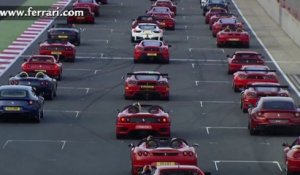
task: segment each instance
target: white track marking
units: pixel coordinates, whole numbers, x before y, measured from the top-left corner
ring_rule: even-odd
[[[46,112],[53,112],[60,113],[58,112],[71,113],[75,113],[75,118],[79,118],[78,117],[80,113],[80,111],[75,111],[67,110],[63,111],[57,110],[43,110]]]
[[[202,80],[204,81],[200,80],[202,81],[198,80],[196,81],[199,83],[213,83],[222,84],[226,84],[231,83],[231,81],[221,80],[206,80],[208,81]]]
[[[75,68],[64,68],[64,71],[95,71],[93,69],[89,69]]]
[[[223,53],[225,53],[225,50],[224,49],[212,48],[188,48],[189,52],[192,52],[194,50],[198,50],[211,51],[219,51]]]
[[[218,165],[220,163],[258,163],[271,164],[275,164],[281,172],[283,171],[281,167],[279,162],[277,161],[264,161],[248,160],[216,160],[214,161],[213,161],[217,172],[219,170]]]
[[[300,93],[293,83],[292,83],[288,77],[281,68],[268,49],[264,44],[260,38],[258,36],[250,24],[241,11],[237,5],[235,1],[236,0],[232,0],[232,2],[237,10],[238,12],[241,16],[253,34],[263,48],[274,64],[277,69],[278,69],[280,73],[288,83],[290,86],[294,91],[297,95],[299,97],[300,97]]]
[[[7,147],[9,143],[16,142],[41,142],[39,143],[43,142],[56,143],[56,142],[58,143],[62,143],[61,150],[63,150],[67,142],[66,140],[5,140],[7,141],[3,144],[2,149],[5,149]]]
[[[208,135],[210,134],[210,129],[242,129],[243,130],[248,128],[246,127],[224,127],[226,126],[222,127],[223,126],[219,127],[206,126],[205,128]],[[200,128],[202,128],[201,126]]]
[[[58,89],[62,89],[73,90],[85,90],[86,92],[87,95],[90,90],[90,88],[80,87],[58,87]]]

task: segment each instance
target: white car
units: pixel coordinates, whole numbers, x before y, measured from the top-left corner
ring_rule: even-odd
[[[135,42],[140,41],[145,39],[162,40],[163,40],[163,30],[158,27],[159,26],[153,23],[139,23],[135,28],[131,29],[131,42]]]

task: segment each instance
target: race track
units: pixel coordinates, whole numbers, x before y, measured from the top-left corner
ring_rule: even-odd
[[[125,73],[140,70],[153,70],[168,73],[171,79],[171,92],[170,101],[148,101],[144,103],[158,104],[171,111],[172,121],[172,136],[185,138],[190,143],[198,143],[199,167],[216,175],[265,175],[272,174],[277,175],[284,174],[282,142],[291,142],[296,136],[276,135],[250,136],[247,127],[247,114],[243,114],[239,107],[239,100],[240,94],[234,93],[231,87],[232,76],[227,74],[226,55],[233,53],[236,49],[232,48],[218,49],[215,44],[215,38],[211,37],[211,32],[205,23],[201,11],[199,1],[191,0],[178,0],[178,10],[176,31],[165,31],[166,42],[172,45],[171,50],[171,60],[169,65],[151,64],[133,64],[133,45],[130,41],[130,29],[131,19],[143,14],[150,6],[151,2],[147,0],[110,0],[108,5],[102,6],[95,25],[78,25],[83,28],[82,37],[82,45],[77,48],[77,59],[75,63],[64,63],[63,80],[59,82],[58,97],[52,101],[46,101],[45,108],[45,116],[40,124],[12,122],[0,123],[0,175],[64,175],[68,174],[77,175],[119,175],[130,174],[129,143],[137,143],[139,140],[116,140],[114,127],[117,110],[135,101],[124,100],[123,93],[123,82],[121,78]],[[0,79],[1,84],[7,84],[10,75],[14,75],[20,71],[20,65],[26,56],[37,52],[38,41],[44,41],[47,36],[43,35],[26,52]],[[267,64],[274,69],[274,65],[252,34],[250,50],[260,51],[266,58]],[[230,8],[234,14],[238,13],[231,2]],[[286,84],[280,75],[281,84]]]

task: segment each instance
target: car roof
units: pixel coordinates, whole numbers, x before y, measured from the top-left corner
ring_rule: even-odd
[[[7,89],[18,89],[27,90],[28,91],[32,89],[32,87],[31,86],[17,85],[2,85],[1,87],[0,85],[0,90]]]

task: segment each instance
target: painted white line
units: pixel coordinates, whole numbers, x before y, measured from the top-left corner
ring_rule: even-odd
[[[220,104],[237,104],[238,103],[239,104],[241,102],[237,101],[230,101],[220,100],[216,100],[208,101],[210,100],[205,100],[201,102],[205,103],[209,103]]]
[[[89,39],[86,41],[93,42],[106,42],[107,45],[109,42],[109,40],[99,39]]]
[[[189,40],[189,36],[186,36],[186,40],[188,41]]]
[[[17,54],[4,54],[0,53],[0,57],[10,56],[11,57],[15,57],[19,55]]]
[[[200,101],[200,107],[203,108],[203,101]]]
[[[96,74],[100,71],[103,71],[100,69],[96,69],[95,71],[94,69],[94,74]]]
[[[262,164],[260,163],[267,164],[275,164],[281,172],[283,171],[281,167],[279,162],[277,161],[264,161],[248,160],[215,160],[213,161],[217,172],[219,170],[218,165],[220,163],[255,163]]]
[[[26,31],[36,31],[41,32],[43,30],[39,28],[30,27],[26,29],[28,30]]]
[[[20,49],[26,48],[24,47],[26,46],[14,45],[9,45],[8,48],[11,49],[17,49],[15,48]]]
[[[12,54],[17,54],[18,55],[20,51],[20,50],[4,49],[1,53]]]
[[[210,134],[210,129],[240,129],[244,130],[245,129],[249,129],[246,127],[224,127],[226,126],[222,127],[223,126],[219,127],[206,126],[205,128],[208,135]],[[201,126],[200,128],[202,128]]]
[[[59,112],[68,113],[75,113],[75,118],[79,118],[78,117],[80,113],[80,111],[64,110],[66,111],[54,110],[43,110],[46,112],[61,113]]]
[[[226,84],[231,83],[231,81],[221,80],[214,80],[216,81],[212,80],[210,80],[204,81],[206,80],[200,81],[201,80],[197,80],[195,81],[199,83],[197,84],[202,83],[215,83],[220,84],[218,83],[223,84],[223,83]]]
[[[93,71],[93,69],[87,69],[73,68],[64,68],[64,71]]]
[[[268,49],[264,44],[260,38],[258,36],[250,24],[241,11],[237,5],[235,1],[236,0],[232,0],[232,2],[239,13],[251,31],[256,38],[267,54],[273,62],[276,67],[279,71],[280,73],[288,83],[290,86],[295,92],[300,99],[300,93],[293,83],[292,83],[288,77],[281,68],[276,61]]]
[[[198,86],[199,85],[199,81],[195,81],[195,85]]]
[[[90,89],[91,88],[87,88],[75,87],[58,87],[58,89],[62,89],[73,90],[85,90],[86,94],[88,94],[88,93]]]
[[[298,75],[290,75],[289,79],[290,77],[290,79],[296,87],[296,88],[300,89],[300,81],[298,81],[297,76]]]
[[[34,40],[31,38],[25,38],[19,37],[15,40],[18,41],[24,41],[22,42],[26,41],[30,42]]]
[[[1,56],[0,58],[0,62],[11,62],[13,60],[9,59],[1,59]]]
[[[36,35],[40,33],[37,31],[24,31],[23,34],[27,34]]]
[[[67,141],[65,140],[5,140],[7,141],[3,144],[2,149],[5,149],[8,145],[9,143],[16,142],[38,142],[42,143],[40,142],[44,142],[57,143],[55,142],[59,143],[62,143],[61,149],[62,151],[65,146]]]
[[[25,42],[17,41],[13,41],[12,45],[13,44],[21,44],[24,45],[22,44],[26,45],[24,44],[28,45],[29,43],[30,42]]]
[[[195,63],[192,63],[192,68],[195,68]]]

